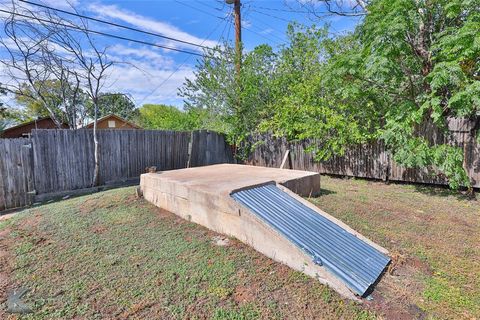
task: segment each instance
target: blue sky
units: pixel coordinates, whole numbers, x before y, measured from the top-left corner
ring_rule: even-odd
[[[71,0],[71,4],[82,14],[192,42],[212,47],[223,40],[234,41],[234,29],[232,15],[232,7],[221,0],[105,0],[97,1]],[[161,103],[182,106],[182,99],[177,96],[177,88],[183,84],[185,77],[192,78],[196,60],[199,57],[121,40],[115,40],[96,35],[97,46],[109,46],[108,52],[115,60],[125,62],[115,66],[111,71],[104,91],[118,91],[130,94],[138,106],[147,103]],[[313,23],[307,14],[293,11],[303,11],[295,0],[244,0],[242,7],[242,39],[246,50],[250,50],[257,45],[264,43],[277,47],[286,42],[285,31],[289,21],[296,21],[309,25]],[[90,25],[90,28],[127,37],[176,47],[180,49],[199,52],[195,47],[163,40],[156,37],[95,23]],[[330,23],[332,32],[341,33],[352,30],[357,22],[355,18],[334,17],[327,18],[315,24]],[[57,8],[70,10],[65,0],[30,0]]]

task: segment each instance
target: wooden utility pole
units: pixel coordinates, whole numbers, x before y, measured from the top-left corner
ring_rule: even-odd
[[[241,8],[240,10],[241,5],[240,0],[235,0],[234,4],[235,24],[236,43],[237,59],[237,73],[240,74],[242,50],[241,45]]]
[[[235,27],[235,43],[237,60],[236,63],[236,67],[237,75],[241,74],[240,73],[242,56],[241,39],[241,4],[240,0],[233,0],[234,7]],[[227,3],[232,3],[232,0],[227,0]]]
[[[235,32],[235,47],[236,51],[235,58],[235,64],[236,72],[235,81],[239,89],[241,83],[240,79],[241,67],[242,56],[241,35],[241,0],[225,0],[226,3],[231,5],[232,3],[234,6]],[[237,154],[236,137],[234,137],[234,158],[237,159]],[[237,110],[240,110],[241,102],[239,96],[237,96],[236,106]]]

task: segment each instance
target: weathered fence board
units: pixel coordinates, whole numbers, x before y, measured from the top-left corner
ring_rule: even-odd
[[[31,139],[0,139],[0,210],[30,205],[33,198],[31,194],[46,195],[66,191],[81,190],[92,186],[94,167],[94,146],[92,130],[34,130]],[[232,150],[226,143],[223,135],[206,130],[189,132],[129,130],[112,130],[98,131],[100,156],[100,185],[112,184],[136,178],[148,167],[154,166],[159,170],[166,170],[233,162]],[[330,174],[387,180],[440,184],[446,184],[445,180],[432,169],[407,169],[395,163],[391,158],[381,142],[352,147],[342,156],[336,156],[327,161],[317,162],[307,148],[316,141],[299,141],[290,143],[283,139],[275,139],[267,135],[256,137],[258,144],[248,160],[249,164],[274,167],[279,167],[287,150],[290,150],[287,165],[295,169],[313,171]],[[463,148],[465,156],[465,167],[474,186],[480,188],[480,145],[472,135],[472,128],[467,122],[452,118],[448,124],[448,135],[429,125],[418,128],[433,144],[450,143]]]
[[[31,204],[34,195],[60,194],[64,191],[82,190],[92,186],[94,170],[94,151],[93,130],[33,130],[31,139],[0,139],[0,211],[11,208],[22,207]],[[112,185],[138,178],[149,167],[154,167],[158,170],[167,170],[229,162],[234,162],[230,148],[226,145],[223,135],[208,131],[183,132],[148,130],[111,130],[98,130],[100,168],[99,175],[100,185]]]
[[[250,164],[271,167],[280,167],[285,154],[288,149],[293,169],[312,171],[329,174],[386,180],[434,184],[446,184],[446,180],[432,168],[415,169],[403,167],[393,161],[382,142],[374,142],[370,144],[354,146],[348,149],[344,156],[335,156],[327,161],[316,161],[312,153],[308,151],[308,146],[317,143],[313,140],[289,142],[282,138],[276,139],[269,135],[262,135],[253,138],[251,142],[256,143],[256,147],[246,162]],[[465,159],[464,166],[474,187],[480,188],[480,146],[471,135],[471,128],[462,121],[454,119],[449,122],[449,135],[445,134],[434,127],[426,126],[420,129],[432,144],[449,143],[463,148]]]
[[[31,204],[31,197],[29,193],[34,190],[34,186],[32,168],[32,154],[30,139],[18,138],[20,139],[0,139],[0,211],[5,209],[21,207]]]
[[[191,142],[192,144],[190,160],[190,167],[194,167],[214,164],[223,163],[230,163],[234,161],[230,147],[226,143],[223,135],[211,131],[203,130],[193,131],[191,135]]]
[[[120,130],[110,129],[98,131],[100,170],[99,174],[100,186],[139,177],[149,167],[155,166],[159,170],[166,170],[186,168],[190,159],[190,166],[197,166],[234,161],[222,135],[208,131],[181,132],[173,131],[141,130]],[[92,185],[94,170],[94,143],[92,130],[34,130],[32,134],[34,149],[34,169],[37,194],[51,193],[86,188]],[[192,146],[189,150],[189,142]]]

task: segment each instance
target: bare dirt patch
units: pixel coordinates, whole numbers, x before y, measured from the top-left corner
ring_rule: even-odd
[[[95,233],[96,234],[101,234],[107,231],[107,227],[102,225],[95,225],[91,228],[91,232]]]
[[[235,290],[233,297],[234,301],[239,304],[248,303],[254,301],[257,295],[256,290],[257,289],[252,286],[238,286]]]
[[[139,199],[133,194],[125,196],[116,195],[107,197],[102,193],[95,193],[85,199],[78,207],[81,214],[88,214],[93,212],[99,209],[113,209],[117,207],[121,206],[125,204],[130,204],[130,203],[139,201]]]
[[[13,246],[13,241],[10,237],[10,229],[6,228],[0,232],[0,306],[0,319],[7,319],[9,315],[5,312],[4,305],[6,301],[8,293],[12,291],[15,286],[13,278],[13,273],[12,262],[13,256],[9,253]]]
[[[15,213],[8,213],[10,214],[6,214],[0,215],[0,221],[6,220],[12,218],[17,214]]]
[[[23,219],[22,220],[22,224],[21,222],[20,228],[25,230],[30,229],[36,229],[42,219],[41,213],[37,211],[33,211],[32,213]]]

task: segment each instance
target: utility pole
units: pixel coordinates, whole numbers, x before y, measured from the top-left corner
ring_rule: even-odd
[[[241,1],[239,0],[226,0],[227,5],[228,4],[233,4],[234,6],[235,29],[235,44],[237,60],[236,63],[236,70],[238,77],[240,74],[242,53],[241,42]]]
[[[241,8],[240,10],[241,5],[240,0],[235,0],[234,3],[235,25],[235,33],[236,37],[235,41],[237,56],[237,61],[236,66],[238,76],[240,73],[242,56],[241,39]]]
[[[235,32],[235,43],[236,55],[235,53],[236,59],[235,64],[236,70],[236,78],[235,76],[237,87],[237,91],[240,87],[241,83],[240,79],[241,67],[242,56],[241,35],[241,4],[240,0],[225,0],[227,4],[234,4]],[[236,106],[237,112],[240,112],[241,106],[240,96],[237,96],[236,102]],[[236,137],[234,137],[234,156],[235,162],[237,159],[237,152]]]

